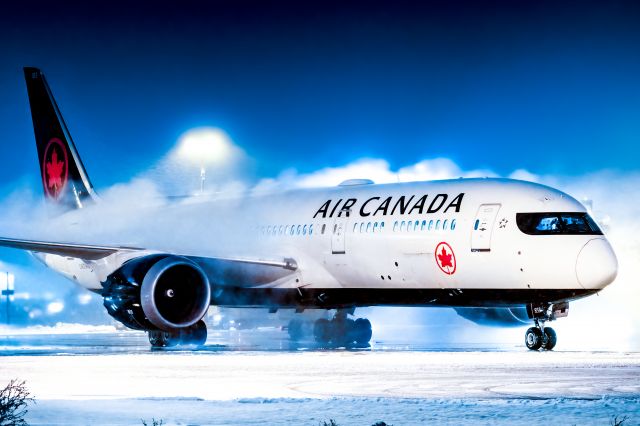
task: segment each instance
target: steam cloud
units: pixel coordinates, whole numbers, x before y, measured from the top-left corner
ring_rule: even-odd
[[[168,247],[175,243],[187,251],[195,250],[212,240],[194,237],[188,244],[176,237],[187,231],[192,236],[202,235],[202,224],[215,219],[215,229],[226,230],[225,217],[232,212],[210,211],[187,218],[171,214],[173,205],[163,196],[176,188],[198,190],[197,173],[175,173],[177,159],[169,155],[148,172],[143,173],[127,184],[119,184],[99,191],[103,202],[82,212],[69,214],[63,227],[51,227],[51,213],[44,206],[38,189],[25,188],[23,184],[3,196],[3,212],[0,216],[0,235],[8,237],[103,243],[114,243],[106,240],[118,236],[118,244],[140,245],[160,238],[149,224],[163,224],[173,230],[158,245]],[[593,206],[593,214],[605,230],[616,251],[619,262],[619,272],[617,280],[597,296],[573,302],[569,318],[554,323],[562,342],[561,348],[630,350],[640,348],[640,310],[636,309],[640,296],[640,287],[637,282],[640,275],[640,207],[640,173],[626,173],[604,170],[581,176],[561,176],[537,175],[519,168],[506,177],[539,182],[558,188]],[[499,175],[489,170],[463,170],[451,160],[444,158],[430,159],[393,170],[386,160],[364,158],[340,167],[329,167],[310,173],[299,173],[295,170],[286,170],[274,178],[266,178],[250,184],[248,178],[237,173],[225,175],[211,173],[206,187],[221,193],[215,195],[261,193],[288,189],[333,186],[346,179],[367,178],[379,183],[402,182],[465,177],[495,177]],[[393,317],[407,319],[394,324],[405,330],[417,322],[434,323],[434,338],[460,341],[484,340],[521,344],[523,329],[503,330],[477,326],[457,317],[448,309],[402,309],[402,315],[395,315],[392,308],[373,308],[365,311],[374,321],[375,337],[385,336],[385,329]],[[18,267],[21,272],[20,282],[42,279],[41,271],[26,272],[35,268]],[[442,329],[452,322],[460,328],[453,339],[448,332],[442,333]],[[247,157],[238,149],[238,159],[247,163]],[[236,241],[239,249],[245,242],[240,236]]]

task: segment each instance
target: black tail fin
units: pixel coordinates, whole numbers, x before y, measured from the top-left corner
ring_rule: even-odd
[[[48,200],[65,207],[74,208],[82,208],[83,204],[94,199],[95,193],[54,98],[42,72],[37,68],[25,67],[24,71],[32,117],[45,196]]]

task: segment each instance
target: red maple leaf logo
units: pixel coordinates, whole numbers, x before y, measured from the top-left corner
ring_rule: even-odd
[[[47,180],[47,184],[48,188],[53,189],[54,194],[57,194],[61,188],[63,184],[62,178],[64,163],[64,161],[58,161],[58,155],[56,150],[54,149],[52,154],[51,161],[46,163],[46,172],[48,176]]]
[[[442,268],[449,267],[453,267],[452,260],[452,255],[447,253],[445,248],[443,245],[442,249],[441,254],[438,254],[437,256]]]

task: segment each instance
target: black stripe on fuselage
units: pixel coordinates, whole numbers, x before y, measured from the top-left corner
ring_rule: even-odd
[[[295,289],[227,287],[213,288],[211,305],[234,307],[309,308],[322,308],[329,309],[351,307],[382,306],[407,306],[425,307],[430,306],[453,307],[512,307],[525,305],[529,303],[550,303],[573,300],[594,294],[598,290],[572,289],[369,289],[347,288],[313,289],[306,288]]]

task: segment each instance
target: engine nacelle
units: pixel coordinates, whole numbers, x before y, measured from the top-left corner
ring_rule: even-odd
[[[206,313],[210,303],[211,293],[209,281],[203,270],[195,263],[184,257],[169,255],[152,255],[129,261],[109,276],[103,284],[104,305],[110,315],[127,326],[134,329],[150,330],[157,329],[170,331],[191,326],[200,320]]]
[[[479,308],[455,308],[456,313],[464,318],[481,325],[501,327],[516,327],[531,323],[525,307],[503,308]]]

